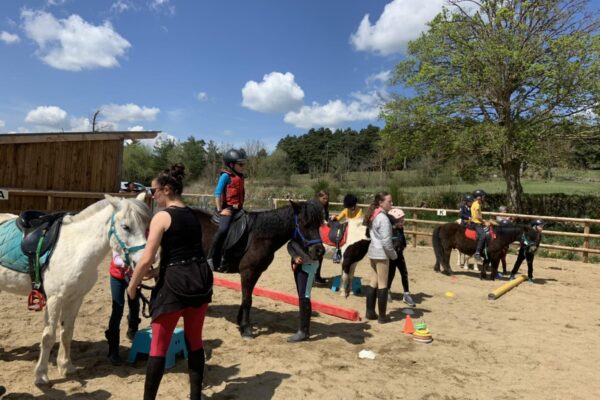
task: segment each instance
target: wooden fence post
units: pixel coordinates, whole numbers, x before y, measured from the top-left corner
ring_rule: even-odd
[[[585,222],[584,227],[584,233],[585,235],[589,235],[590,231],[590,224],[589,222]],[[583,244],[583,248],[588,249],[589,247],[589,237],[585,236],[584,239]],[[583,254],[583,261],[584,263],[588,263],[588,252],[584,251]]]
[[[48,214],[54,210],[54,196],[51,194],[50,193],[47,197],[47,206],[46,206]]]
[[[414,232],[416,233],[413,233],[413,248],[416,248],[417,246],[417,238],[418,222],[417,223],[418,215],[416,209],[414,212],[413,210],[413,219],[415,220],[413,224]]]
[[[276,198],[272,198],[273,208],[274,209],[278,208],[277,207],[277,200]]]

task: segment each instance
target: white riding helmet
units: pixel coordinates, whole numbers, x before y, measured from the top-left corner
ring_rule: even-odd
[[[388,213],[389,215],[393,217],[397,220],[405,216],[405,214],[402,209],[398,208],[392,208]]]

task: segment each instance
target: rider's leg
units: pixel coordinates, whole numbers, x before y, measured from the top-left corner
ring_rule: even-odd
[[[212,242],[211,247],[207,256],[207,261],[212,268],[213,269],[219,269],[221,262],[221,257],[222,247],[223,243],[226,238],[228,230],[231,224],[232,219],[233,219],[232,215],[227,215],[221,214],[220,218],[219,227],[216,233],[214,234]]]
[[[475,259],[479,262],[483,261],[482,260],[481,255],[485,241],[485,235],[484,226],[480,224],[474,224],[476,232],[477,232],[477,242],[476,251],[474,255]]]

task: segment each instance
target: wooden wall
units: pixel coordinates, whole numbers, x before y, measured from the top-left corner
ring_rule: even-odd
[[[101,192],[105,193],[118,192],[120,181],[123,152],[123,140],[87,140],[85,141],[75,141],[32,143],[10,143],[0,145],[0,161],[3,165],[0,169],[0,188],[12,188],[42,190],[59,190],[83,192]],[[98,200],[81,198],[54,198],[53,210],[47,210],[47,198],[38,196],[9,196],[9,201],[0,201],[0,212],[17,212],[21,210],[32,209],[51,211],[67,210],[77,211]]]

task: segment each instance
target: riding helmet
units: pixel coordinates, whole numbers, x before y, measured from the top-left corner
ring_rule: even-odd
[[[531,225],[532,227],[541,226],[545,225],[545,222],[541,219],[536,219],[531,221]]]
[[[472,195],[471,195],[468,194],[464,196],[463,200],[466,202],[473,202],[474,199]]]
[[[356,196],[352,194],[347,194],[344,198],[343,200],[343,204],[345,208],[351,208],[356,206],[358,202],[358,200]]]
[[[247,161],[247,157],[246,152],[242,149],[230,149],[224,154],[223,158],[225,165],[230,166],[230,164],[238,163],[242,163]]]
[[[486,196],[486,192],[484,190],[478,189],[474,191],[472,195],[474,197],[472,198],[478,199],[476,198],[481,197]]]

